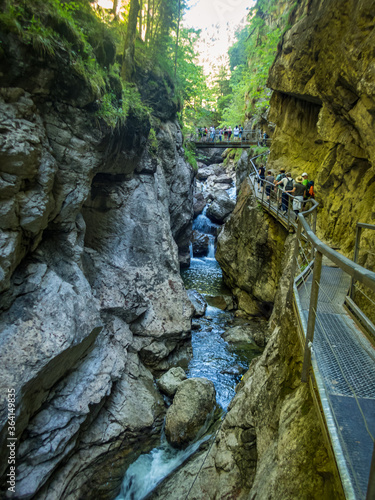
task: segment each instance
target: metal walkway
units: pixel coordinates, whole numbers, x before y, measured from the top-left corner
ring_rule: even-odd
[[[350,277],[339,268],[323,265],[321,277],[312,354],[312,362],[326,419],[327,425],[341,478],[347,498],[365,499],[369,477],[375,430],[375,350],[344,308],[344,303],[350,284]],[[298,307],[302,313],[301,318],[304,330],[306,333],[311,292],[312,274],[298,288]]]
[[[375,292],[375,274],[357,264],[357,242],[359,249],[360,227],[375,230],[375,226],[358,223],[354,262],[333,250],[318,239],[315,234],[317,209],[317,203],[312,200],[312,207],[296,218],[290,208],[286,214],[281,214],[275,199],[268,201],[263,193],[258,191],[258,171],[252,158],[253,171],[249,177],[257,200],[267,212],[288,230],[297,232],[293,262],[292,281],[289,298],[295,310],[304,360],[302,372],[302,380],[309,383],[320,416],[323,431],[337,466],[345,497],[351,500],[375,500],[375,455],[374,451],[375,423],[375,355],[374,342],[370,342],[344,306],[348,305],[362,324],[370,327],[374,332],[374,326],[348,295],[349,289],[353,289],[354,280],[358,280]]]

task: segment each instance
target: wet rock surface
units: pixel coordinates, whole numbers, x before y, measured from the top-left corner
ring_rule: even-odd
[[[193,230],[191,240],[192,247],[193,253],[194,256],[199,257],[205,256],[208,254],[210,242],[210,238],[208,234],[204,234],[196,230]]]
[[[191,289],[187,291],[188,296],[194,308],[194,317],[199,317],[204,316],[207,306],[207,304],[205,300],[201,294],[196,290]]]
[[[216,403],[216,395],[213,382],[203,378],[191,378],[179,384],[171,407],[167,410],[166,419],[165,431],[167,439],[172,445],[178,448],[184,448],[197,437],[199,431],[201,430],[210,414],[214,410]]]
[[[157,382],[158,386],[163,393],[170,397],[174,396],[179,386],[183,381],[187,379],[186,373],[184,371],[181,367],[173,367],[164,374],[162,376]]]
[[[238,303],[238,308],[244,312],[248,317],[261,316],[269,317],[275,298],[277,288],[281,274],[282,250],[288,232],[271,217],[266,216],[258,210],[257,203],[251,196],[252,188],[247,179],[241,184],[241,191],[235,210],[219,235],[216,257],[223,270],[225,282],[232,290]]]

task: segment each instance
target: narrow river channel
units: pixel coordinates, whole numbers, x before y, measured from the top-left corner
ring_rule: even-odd
[[[233,313],[224,311],[212,306],[208,305],[205,316],[193,321],[198,323],[199,329],[192,331],[192,337],[193,357],[189,365],[187,377],[206,377],[214,382],[217,395],[217,402],[225,412],[235,393],[235,386],[248,366],[251,360],[248,352],[236,352],[222,339],[221,334],[228,328],[237,322],[233,317]],[[153,449],[150,453],[141,455],[128,469],[123,482],[121,492],[116,500],[140,500],[146,496],[166,477],[198,449],[202,441],[209,439],[210,435],[203,436],[184,450],[176,450],[168,444],[163,433],[161,438],[160,446]],[[189,269],[182,271],[182,276],[187,289],[195,289],[204,296],[215,296],[229,293],[223,282],[220,266],[214,258],[193,258]]]
[[[260,353],[256,350],[241,351],[232,347],[220,336],[230,327],[240,324],[242,320],[235,319],[232,312],[222,310],[209,304],[213,297],[232,294],[224,284],[221,269],[214,256],[215,251],[214,242],[218,226],[210,221],[206,216],[207,206],[202,214],[198,216],[192,227],[205,235],[209,235],[210,241],[207,257],[195,258],[191,254],[191,266],[181,272],[186,289],[193,289],[197,291],[204,297],[208,304],[205,315],[198,319],[193,319],[192,338],[193,355],[187,371],[187,377],[204,377],[212,381],[215,385],[217,402],[224,414],[235,393],[235,387],[242,375],[247,369],[252,358]],[[207,440],[212,436],[203,428],[200,436],[184,450],[178,450],[171,447],[162,432],[160,445],[147,454],[142,454],[128,469],[124,478],[121,491],[116,500],[141,500],[150,494],[153,489],[197,451],[203,441]],[[235,187],[227,190],[231,196],[235,196]]]

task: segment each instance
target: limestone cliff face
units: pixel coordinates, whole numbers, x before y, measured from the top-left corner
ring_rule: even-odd
[[[1,286],[1,454],[5,457],[7,403],[5,399],[7,388],[15,389],[18,445],[16,498],[111,498],[117,492],[125,467],[159,436],[165,410],[163,400],[154,383],[154,375],[188,357],[192,310],[179,274],[178,245],[183,249],[192,220],[192,169],[183,159],[181,131],[172,113],[165,117],[157,131],[158,154],[149,153],[147,138],[150,125],[131,115],[122,127],[111,130],[93,117],[94,97],[88,85],[59,62],[45,61],[23,46],[18,46],[13,36],[3,36],[0,66],[4,86],[0,91],[1,136],[0,140]],[[6,464],[4,459],[1,471],[3,483]]]
[[[285,167],[295,175],[306,171],[315,182],[317,199],[321,205],[319,220],[320,235],[326,240],[338,245],[345,254],[350,255],[354,245],[355,225],[358,221],[374,223],[375,217],[374,203],[375,193],[375,112],[374,45],[375,12],[373,0],[310,0],[298,3],[291,19],[292,26],[284,35],[275,61],[271,70],[268,83],[274,92],[271,102],[270,118],[277,126],[273,137],[269,166],[276,168]],[[367,248],[374,240],[374,236],[368,233],[365,237]],[[371,257],[363,256],[363,263]]]
[[[225,282],[232,290],[238,301],[238,308],[248,315],[264,315],[269,316],[275,299],[277,288],[282,271],[282,253],[279,246],[284,244],[287,233],[273,218],[265,215],[252,194],[252,188],[248,180],[244,180],[241,185],[237,202],[235,209],[231,217],[219,234],[216,257],[222,268]]]

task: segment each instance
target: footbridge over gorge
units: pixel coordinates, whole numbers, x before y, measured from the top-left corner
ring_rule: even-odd
[[[253,170],[249,177],[259,204],[273,217],[288,230],[296,232],[295,248],[293,258],[291,281],[288,300],[296,315],[303,358],[302,381],[308,383],[321,420],[321,424],[328,447],[336,464],[344,494],[347,499],[364,500],[375,500],[375,455],[374,451],[375,417],[375,326],[361,309],[359,296],[370,304],[369,310],[375,312],[374,302],[370,295],[375,291],[375,273],[360,266],[357,262],[361,248],[361,233],[375,230],[375,225],[357,224],[356,246],[353,260],[348,259],[322,242],[316,235],[317,209],[318,204],[313,199],[297,217],[289,208],[286,214],[280,212],[273,184],[269,184],[268,200],[265,180],[262,192],[258,191],[261,183],[254,161],[256,157],[251,160]]]
[[[199,134],[191,135],[189,141],[195,144],[196,148],[201,149],[218,148],[225,149],[229,148],[236,149],[247,149],[256,146],[265,146],[269,147],[271,144],[271,138],[264,138],[260,130],[245,130],[237,138],[232,135],[228,140],[228,136],[220,136],[218,130],[216,131],[215,136],[211,138],[209,133],[205,136]]]

